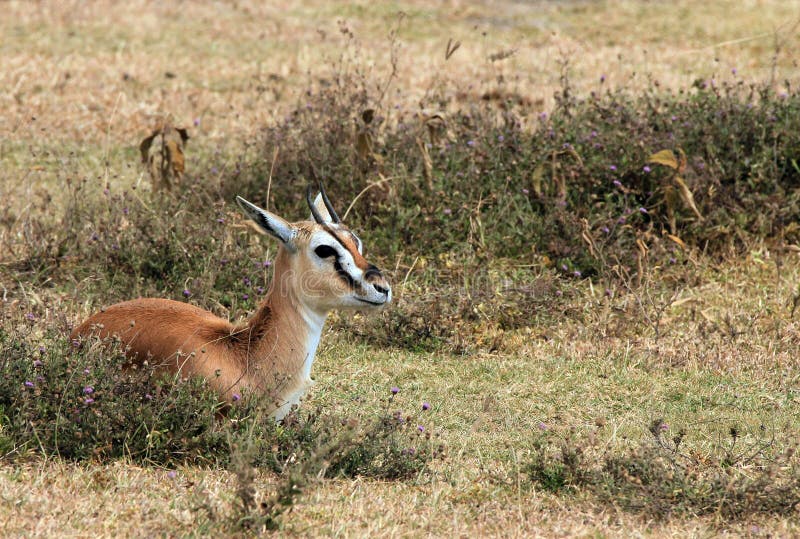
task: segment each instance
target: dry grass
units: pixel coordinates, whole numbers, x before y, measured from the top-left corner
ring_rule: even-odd
[[[492,484],[490,477],[471,477],[469,490],[439,480],[427,485],[394,484],[359,480],[326,481],[294,507],[283,536],[331,536],[410,537],[422,535],[456,537],[495,536],[499,537],[652,536],[658,537],[767,536],[787,537],[799,533],[796,519],[767,517],[722,526],[713,518],[685,519],[656,524],[608,507],[595,507],[578,499],[558,499],[543,493],[527,493],[518,497]],[[108,466],[78,466],[52,462],[0,470],[0,492],[3,502],[0,518],[5,537],[120,537],[166,535],[229,536],[231,522],[215,520],[211,515],[230,509],[234,479],[230,473],[179,469],[172,479],[165,470],[144,469],[120,463]],[[269,490],[270,478],[260,477],[255,481],[260,489]]]
[[[576,92],[599,90],[601,74],[610,86],[644,89],[649,75],[671,89],[689,86],[695,78],[730,77],[733,67],[744,80],[768,80],[777,65],[776,86],[800,83],[797,61],[800,43],[792,26],[800,17],[795,3],[778,1],[661,3],[622,0],[611,2],[405,2],[389,7],[377,2],[358,2],[346,8],[311,0],[294,3],[189,3],[111,2],[4,3],[0,26],[0,109],[0,195],[26,201],[39,187],[65,181],[63,170],[125,186],[142,182],[135,147],[159,114],[171,112],[179,124],[200,123],[191,130],[190,155],[248,146],[258,129],[296,104],[309,84],[319,84],[320,70],[344,53],[386,77],[390,63],[389,33],[400,9],[407,14],[400,26],[401,57],[393,89],[409,105],[444,79],[468,94],[504,80],[507,88],[530,98],[532,113],[548,109],[559,83],[560,61],[568,57]],[[800,430],[797,347],[800,334],[790,311],[800,272],[798,260],[782,258],[779,270],[765,247],[737,265],[699,268],[698,283],[685,289],[665,313],[659,341],[622,306],[608,303],[586,282],[577,283],[576,302],[584,318],[505,333],[500,351],[467,357],[371,349],[335,333],[326,335],[315,375],[318,382],[311,402],[346,412],[382,397],[391,385],[400,385],[407,402],[431,401],[435,425],[450,453],[431,478],[417,482],[384,483],[360,479],[327,481],[313,487],[285,520],[287,534],[299,536],[628,536],[701,537],[719,534],[788,536],[800,534],[797,518],[758,517],[744,522],[722,522],[718,517],[676,519],[657,524],[580,496],[553,496],[522,485],[517,464],[529,455],[532,437],[541,422],[557,433],[592,428],[606,445],[631,445],[643,437],[653,416],[692,431],[692,450],[707,454],[732,422],[741,425],[752,439],[762,423],[780,440]],[[226,471],[185,468],[171,478],[166,470],[136,467],[125,463],[76,465],[46,461],[0,467],[0,526],[5,536],[83,536],[228,535],[236,480]],[[444,46],[451,36],[463,44],[448,62],[444,61]],[[266,474],[256,479],[259,494],[267,495],[276,478]],[[354,32],[359,46],[350,45],[337,28],[339,18]],[[488,61],[490,54],[512,49],[516,52],[504,61]],[[81,306],[76,303],[70,310],[77,320]],[[635,325],[633,334],[614,329]],[[776,40],[782,48],[773,62]]]
[[[763,80],[770,75],[776,38],[782,46],[776,61],[780,69],[777,83],[798,81],[797,52],[800,44],[792,28],[800,13],[792,2],[773,1],[720,1],[701,6],[687,0],[665,5],[622,0],[602,3],[576,2],[448,2],[435,5],[425,2],[403,2],[393,5],[362,1],[344,8],[317,1],[289,3],[153,3],[63,2],[32,5],[26,2],[7,2],[0,30],[5,37],[0,62],[0,84],[3,88],[0,136],[11,146],[57,140],[81,149],[92,145],[106,152],[118,146],[133,144],[157,113],[170,112],[181,122],[202,121],[194,136],[214,140],[244,137],[296,102],[308,81],[319,75],[320,67],[353,50],[339,32],[336,21],[343,20],[355,34],[362,62],[380,73],[388,74],[390,50],[388,36],[400,11],[407,14],[400,26],[401,53],[396,88],[412,104],[440,78],[459,80],[467,92],[480,81],[504,78],[509,87],[533,99],[535,110],[547,109],[558,86],[559,62],[568,57],[577,91],[597,89],[603,73],[611,86],[645,89],[648,74],[669,88],[688,86],[695,78],[728,77],[734,67],[745,80]],[[461,41],[461,48],[445,63],[444,52],[448,38]],[[510,49],[517,52],[503,61],[489,62],[489,55]]]

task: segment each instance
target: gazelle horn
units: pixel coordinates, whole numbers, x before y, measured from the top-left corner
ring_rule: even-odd
[[[328,197],[323,184],[320,180],[319,186],[323,201],[331,217],[332,222],[337,224],[341,222]]]
[[[341,222],[330,201],[325,191],[323,183],[320,180],[319,185],[320,192],[324,203],[330,215],[332,222],[337,224]],[[322,216],[312,200],[312,187],[310,184],[307,189],[306,197],[307,203],[316,222],[323,225],[326,221]]]

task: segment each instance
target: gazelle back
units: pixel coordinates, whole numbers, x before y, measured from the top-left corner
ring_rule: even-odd
[[[379,269],[362,256],[362,241],[340,221],[321,185],[321,191],[312,203],[310,187],[306,196],[313,220],[291,223],[239,197],[237,202],[246,215],[265,233],[277,239],[280,246],[273,265],[274,273],[270,289],[256,313],[242,325],[235,325],[195,306],[167,299],[141,298],[113,305],[93,315],[73,331],[72,337],[95,335],[105,338],[117,336],[127,348],[127,355],[134,362],[151,361],[162,369],[183,376],[203,376],[227,401],[235,401],[245,390],[270,397],[275,408],[273,415],[279,421],[296,405],[312,383],[310,373],[325,320],[330,311],[336,309],[378,309],[391,301],[391,288]]]

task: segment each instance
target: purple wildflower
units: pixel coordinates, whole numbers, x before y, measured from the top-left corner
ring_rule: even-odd
[[[600,82],[601,84],[605,82],[606,78],[606,75],[604,74],[602,74],[600,78]]]
[[[171,479],[175,479],[177,475],[176,471],[172,470],[167,473],[167,477]]]
[[[34,383],[30,381],[25,381],[24,384],[24,386],[28,388],[32,388],[34,387]]]
[[[497,139],[499,142],[503,142],[504,141],[504,137],[503,135],[499,135],[497,138]]]
[[[610,230],[607,226],[603,226],[601,229],[602,232],[606,234],[607,234],[611,231]]]
[[[543,121],[547,119],[547,113],[545,112],[541,112],[539,115],[539,119]]]
[[[90,370],[89,368],[85,368],[83,371],[83,372],[85,375],[89,375],[91,371]]]
[[[579,270],[575,270],[574,272],[573,270],[573,276],[579,278],[583,275],[582,274]]]
[[[548,430],[548,426],[543,422],[539,422],[538,425],[537,425],[540,430],[544,431]]]
[[[33,365],[35,367],[40,367],[44,364],[43,363],[42,361],[37,359],[38,360],[34,360]]]
[[[238,393],[233,393],[231,399],[235,402],[240,400],[241,399],[241,395]]]
[[[242,296],[242,300],[246,300],[245,301],[249,299],[249,295],[247,294],[243,294]]]
[[[652,168],[647,165],[646,164],[643,168],[643,170],[646,174],[647,173],[651,172]]]
[[[428,402],[423,402],[422,405],[422,410],[425,411],[429,410],[431,406],[430,405]]]
[[[394,386],[390,389],[392,395],[396,395],[400,390],[398,387]]]
[[[183,295],[188,298],[191,294],[191,293],[189,289],[184,289],[183,291]]]
[[[36,318],[35,314],[28,312],[25,316],[25,318],[30,321],[36,320],[34,319]]]
[[[198,117],[193,120],[193,124],[196,128],[197,127],[200,125],[200,118]]]
[[[449,215],[453,212],[452,211],[450,208],[444,208],[443,211],[444,214]]]
[[[561,267],[562,271],[568,271],[568,266],[566,264],[562,264]]]
[[[612,165],[609,166],[609,168],[610,170],[615,172],[616,170],[617,172],[617,166],[612,164]]]
[[[424,426],[420,425],[418,425],[417,430],[421,433],[425,431],[425,430]]]
[[[526,195],[528,195],[530,193],[529,189],[525,188],[522,188],[521,192]]]
[[[615,180],[612,182],[615,187],[620,188],[622,187],[622,183],[618,180]]]
[[[87,386],[83,388],[83,393],[87,395],[94,393],[94,388],[91,386]]]
[[[646,208],[642,207],[640,207],[639,210],[640,213],[644,214],[648,214],[648,210]]]
[[[145,399],[150,400],[154,399],[153,398],[153,396],[151,394],[147,393],[145,395]]]
[[[88,405],[94,403],[95,401],[93,398],[89,397],[88,397],[84,399],[84,403]]]

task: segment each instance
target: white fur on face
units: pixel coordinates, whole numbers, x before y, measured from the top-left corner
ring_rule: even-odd
[[[312,297],[316,290],[319,306],[327,310],[339,308],[367,308],[380,306],[390,301],[391,293],[382,293],[371,283],[366,281],[366,271],[363,267],[366,263],[360,255],[363,245],[360,239],[345,228],[331,224],[330,230],[317,230],[312,234],[305,252],[315,270],[313,278],[317,282],[313,283],[308,280],[306,289]],[[356,256],[351,250],[354,246],[358,252]],[[361,264],[355,261],[357,255]],[[324,289],[328,294],[320,293]],[[348,242],[352,247],[347,247]]]

